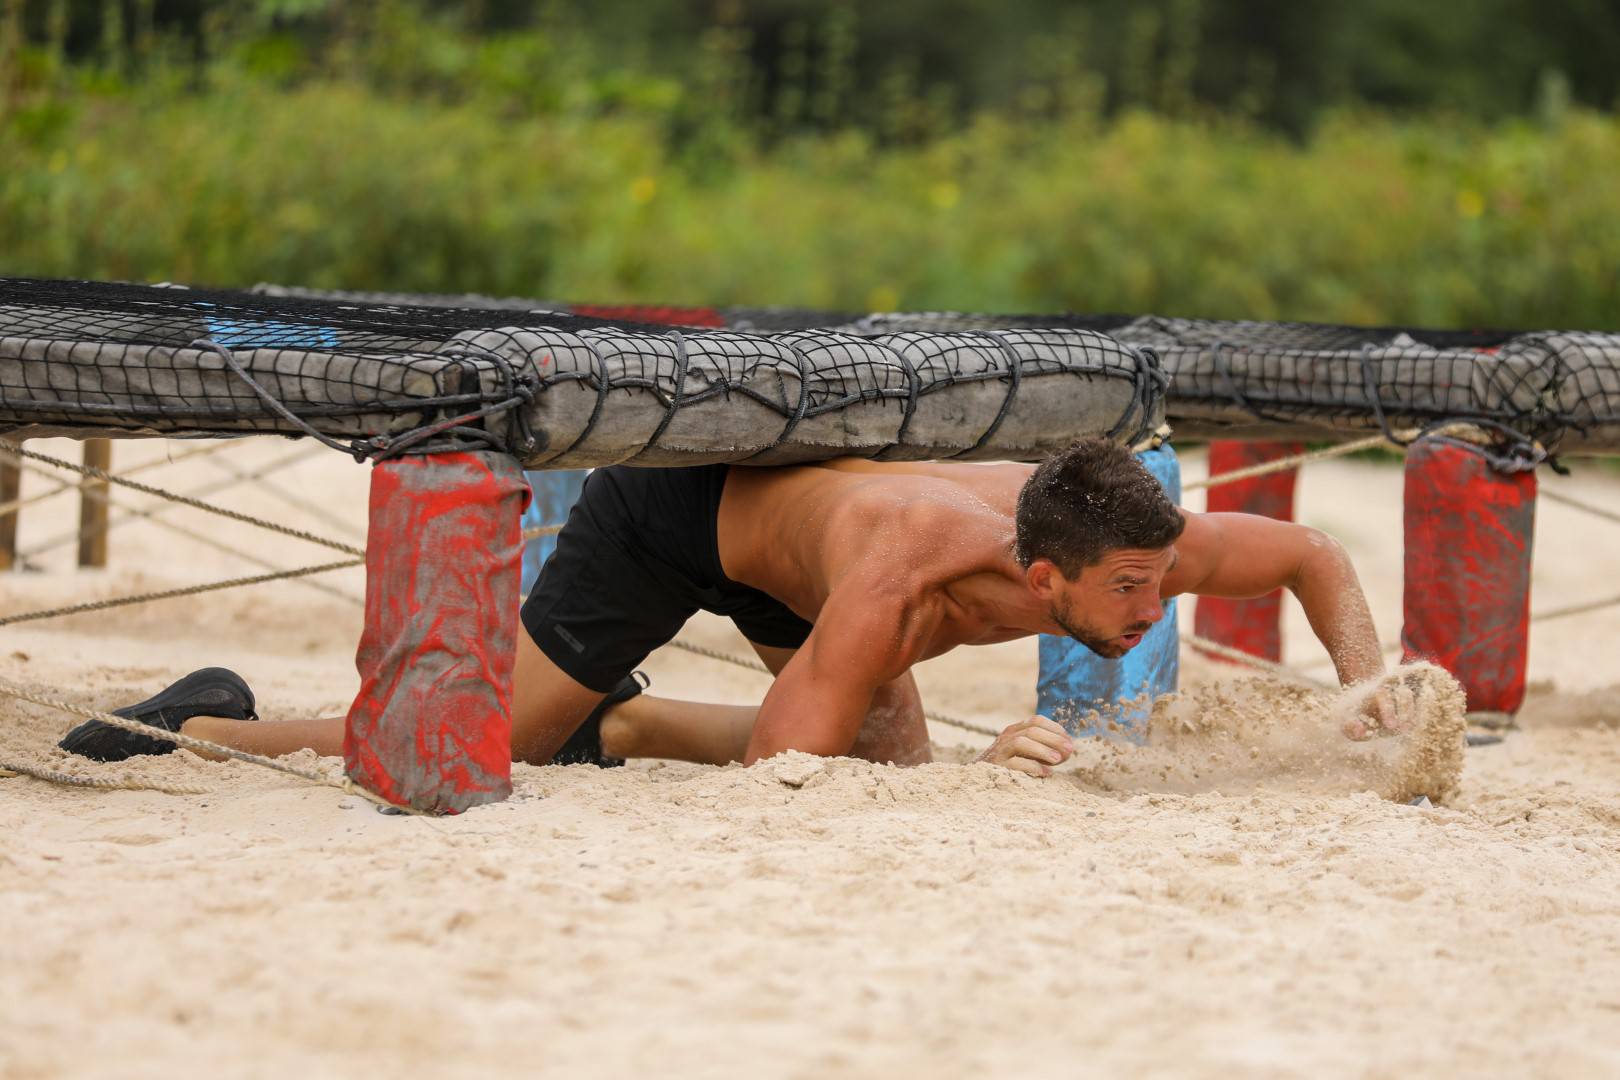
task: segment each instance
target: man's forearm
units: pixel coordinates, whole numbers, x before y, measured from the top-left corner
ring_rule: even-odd
[[[857,736],[873,692],[852,680],[833,682],[808,678],[804,669],[792,669],[791,664],[776,680],[760,707],[743,763],[750,764],[790,749],[822,756],[841,756],[849,754]]]
[[[1341,544],[1325,534],[1317,533],[1312,552],[1303,562],[1292,588],[1306,614],[1311,627],[1333,660],[1340,683],[1345,686],[1379,677],[1385,670],[1382,652],[1368,604],[1353,565]]]

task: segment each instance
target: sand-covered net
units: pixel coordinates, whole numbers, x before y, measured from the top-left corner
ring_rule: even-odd
[[[0,753],[76,771],[206,789],[205,795],[89,791],[0,778],[0,1076],[692,1075],[696,1076],[1613,1075],[1620,1066],[1620,681],[1607,665],[1620,616],[1538,625],[1524,731],[1464,757],[1460,784],[1427,809],[1399,798],[1456,773],[1447,682],[1419,671],[1401,678],[1421,723],[1413,734],[1352,744],[1336,733],[1349,698],[1303,692],[1187,658],[1184,695],[1161,705],[1148,745],[1091,744],[1049,781],[959,764],[981,740],[936,727],[939,764],[910,769],[788,756],[752,769],[643,764],[620,770],[518,767],[513,800],[452,819],[386,817],[355,797],[237,764],[210,764],[187,754],[110,767],[66,760],[50,747],[73,718],[0,701]],[[340,712],[353,692],[360,578],[347,572],[325,580],[334,593],[294,584],[6,628],[0,676],[104,708],[132,701],[193,666],[219,662],[247,674],[268,717]],[[145,522],[115,533],[110,571],[73,572],[70,549],[34,557],[41,570],[4,578],[3,611],[246,573],[245,557],[288,565],[325,556],[235,525],[201,524],[220,551]],[[1398,471],[1340,462],[1305,476],[1303,516],[1343,537],[1357,560],[1386,635],[1399,602]],[[1033,706],[1035,648],[1026,642],[955,653],[920,668],[924,699],[941,710],[999,726]],[[1578,517],[1547,505],[1538,525],[1537,605],[1585,598],[1593,576],[1620,574],[1620,559]],[[658,693],[727,702],[758,700],[764,677],[666,649],[647,665]],[[350,523],[363,520],[365,470],[322,456],[263,478]],[[341,537],[338,526],[258,485],[213,497]],[[24,549],[74,525],[74,507],[43,504],[23,517]],[[184,490],[230,478],[224,467],[199,458],[147,477]],[[247,472],[288,453],[285,443],[232,449],[233,468]],[[1582,470],[1575,491],[1620,506],[1620,482]],[[687,632],[699,643],[738,648],[727,624],[700,619]],[[1295,611],[1286,648],[1300,664],[1317,656]],[[1426,758],[1424,732],[1442,737],[1444,753]]]

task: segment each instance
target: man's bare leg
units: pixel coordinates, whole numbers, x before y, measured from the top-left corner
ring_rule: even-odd
[[[603,717],[601,733],[604,753],[617,758],[646,757],[720,765],[742,760],[759,707],[693,703],[641,694],[613,709]],[[750,642],[753,649],[773,675],[779,672],[797,650],[765,646]]]
[[[184,721],[179,733],[245,752],[272,757],[288,754],[308,748],[323,756],[341,756],[346,719],[342,716],[284,721],[250,721],[202,716]]]
[[[742,760],[759,707],[698,703],[642,695],[614,707],[602,718],[601,735],[603,754],[621,758],[658,758],[719,765]]]
[[[527,634],[519,634],[513,681],[512,736],[513,760],[545,763],[605,696],[576,682],[545,657]],[[342,716],[286,721],[244,721],[201,716],[186,721],[180,730],[185,734],[251,753],[275,757],[308,748],[324,756],[341,756],[346,720]]]
[[[654,757],[721,765],[743,759],[758,707],[705,704],[641,695],[610,710],[603,718],[601,732],[604,754],[614,757]],[[514,674],[512,760],[546,764],[605,696],[575,681],[546,657],[527,634],[519,634]],[[324,756],[341,756],[346,718],[340,716],[286,721],[244,721],[202,716],[187,720],[180,730],[185,734],[250,753],[279,756],[308,748]],[[851,754],[871,760],[913,764],[928,760],[927,731],[915,685],[909,673],[881,688]],[[756,651],[772,673],[779,672],[795,651],[755,645]]]
[[[691,703],[640,696],[608,712],[603,729],[604,750],[610,757],[651,756],[723,763],[733,759],[729,748],[737,736],[728,732],[741,723],[741,742],[745,745],[756,709]],[[527,634],[519,634],[513,675],[512,760],[545,765],[606,695],[579,684],[550,661]],[[286,721],[242,721],[201,715],[184,722],[182,733],[243,751],[277,757],[307,748],[327,757],[341,755],[346,719],[340,716]],[[630,724],[613,722],[626,709],[641,722]]]

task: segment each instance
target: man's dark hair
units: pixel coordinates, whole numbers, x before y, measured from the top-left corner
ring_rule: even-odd
[[[1076,578],[1083,567],[1096,564],[1107,552],[1120,549],[1162,549],[1180,537],[1186,522],[1155,477],[1130,450],[1104,438],[1086,438],[1048,457],[1025,482],[1017,500],[1015,558],[1025,568],[1038,558],[1050,559],[1067,578]]]

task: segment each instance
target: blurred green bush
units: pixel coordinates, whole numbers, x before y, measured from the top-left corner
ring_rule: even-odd
[[[1355,108],[1330,112],[1299,140],[1221,113],[1103,112],[1079,73],[1025,107],[981,111],[961,125],[930,121],[927,101],[898,87],[874,123],[815,131],[769,129],[741,108],[736,44],[719,31],[692,78],[677,81],[603,63],[539,32],[472,39],[416,22],[328,69],[308,71],[297,43],[262,33],[220,50],[204,71],[165,62],[71,65],[49,49],[13,45],[0,85],[0,274],[244,285],[264,281],[327,287],[473,292],[583,300],[895,309],[1125,312],[1457,326],[1620,328],[1620,118],[1559,104],[1537,118],[1486,123],[1450,115],[1394,116]]]

